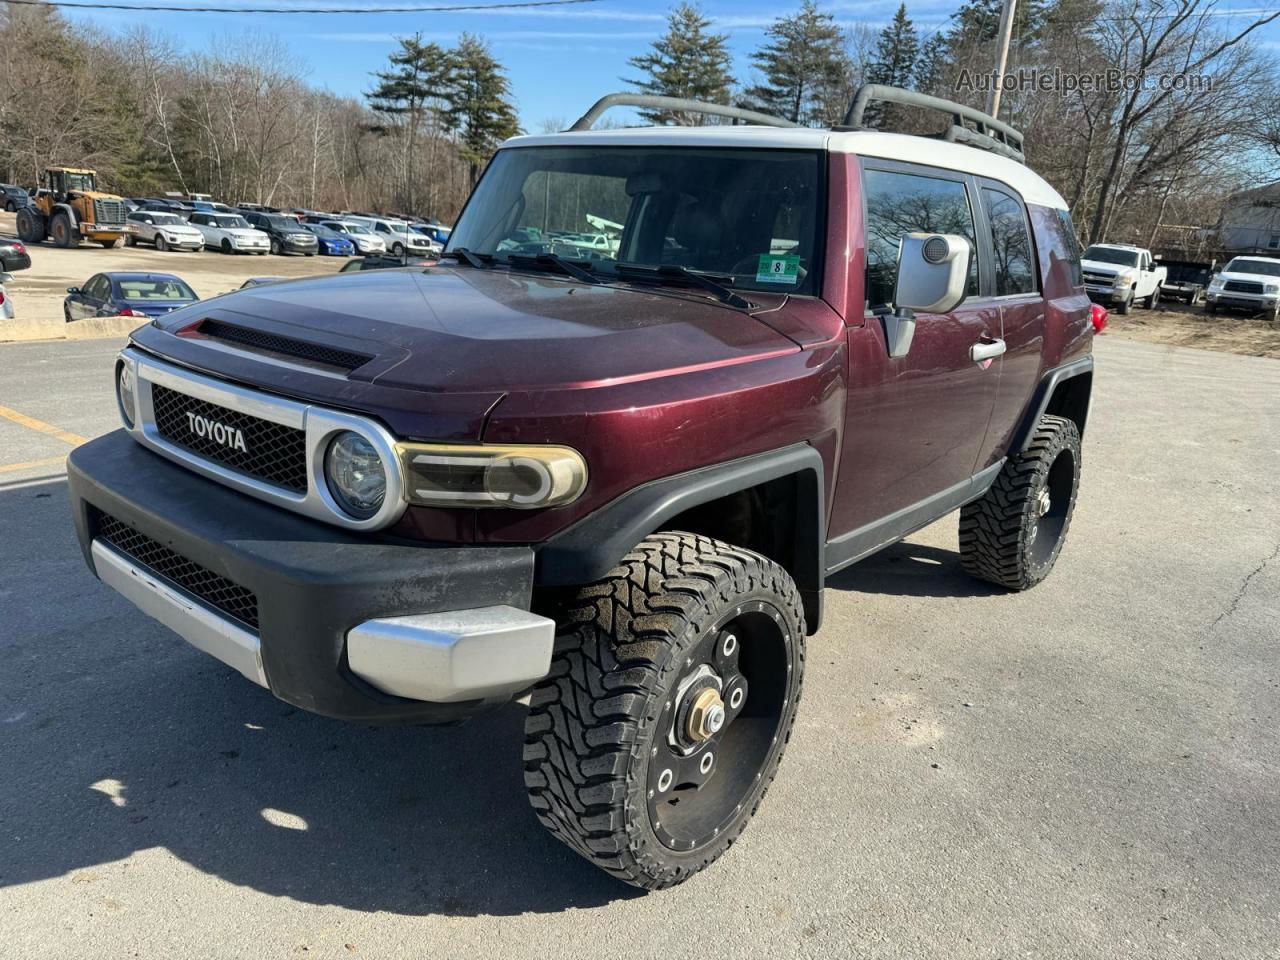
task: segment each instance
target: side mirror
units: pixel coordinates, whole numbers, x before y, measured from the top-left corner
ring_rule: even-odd
[[[888,348],[890,357],[902,357],[909,351],[915,331],[915,312],[947,313],[957,308],[965,299],[970,264],[973,253],[972,246],[966,238],[957,235],[910,233],[901,237],[894,295],[894,312],[883,317]]]
[[[74,286],[66,288],[66,293],[73,295],[80,293],[80,288]]]

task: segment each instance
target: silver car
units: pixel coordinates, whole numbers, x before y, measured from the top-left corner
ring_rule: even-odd
[[[173,249],[198,251],[203,249],[205,242],[203,234],[176,214],[158,211],[138,210],[129,214],[127,220],[131,230],[126,239],[128,246],[143,242],[153,244],[158,251]]]

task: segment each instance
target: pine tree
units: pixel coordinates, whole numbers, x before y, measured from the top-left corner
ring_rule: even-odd
[[[877,43],[875,57],[868,69],[868,82],[904,88],[911,87],[915,78],[916,65],[919,57],[919,42],[917,32],[907,13],[906,6],[902,2],[893,20],[881,33]],[[864,125],[872,127],[891,127],[894,113],[892,106],[872,103],[863,118]]]
[[[845,94],[852,65],[844,48],[844,37],[831,14],[820,10],[813,0],[805,0],[798,14],[778,18],[765,30],[769,42],[752,54],[752,59],[763,74],[765,82],[746,90],[745,101],[749,107],[807,125],[824,126],[839,122],[847,103]]]
[[[914,88],[923,93],[945,97],[946,92],[942,88],[946,80],[949,57],[949,43],[946,34],[935,32],[920,47],[915,66],[913,81]]]
[[[425,134],[430,139],[427,160],[428,169],[435,163],[436,139],[433,135],[443,119],[444,100],[451,84],[452,59],[447,51],[435,43],[423,43],[420,34],[399,39],[400,49],[389,56],[392,69],[375,73],[378,85],[365,96],[371,108],[404,130],[404,182],[400,188],[400,199],[405,209],[415,213],[418,205],[416,191],[420,158],[419,142]]]
[[[629,64],[646,75],[644,79],[626,81],[644,93],[728,104],[734,80],[730,72],[731,56],[727,46],[728,35],[707,32],[712,23],[694,5],[683,3],[669,15],[667,33],[653,43],[651,52],[631,58]],[[691,125],[701,121],[698,115],[686,112],[661,110],[641,110],[640,115],[649,123]]]
[[[449,101],[445,114],[449,129],[458,134],[461,154],[468,165],[471,185],[475,184],[482,165],[487,161],[501,141],[520,132],[515,109],[510,100],[510,83],[503,69],[490,53],[486,43],[479,37],[463,33],[456,49],[450,52],[451,70]]]

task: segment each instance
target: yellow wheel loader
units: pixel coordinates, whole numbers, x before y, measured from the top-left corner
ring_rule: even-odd
[[[92,170],[61,167],[52,167],[45,170],[45,182],[38,190],[32,204],[19,209],[17,215],[17,230],[22,241],[34,243],[50,239],[59,247],[76,247],[82,239],[88,239],[109,248],[115,246],[129,231],[126,221],[126,208],[121,197],[97,191],[96,172]]]

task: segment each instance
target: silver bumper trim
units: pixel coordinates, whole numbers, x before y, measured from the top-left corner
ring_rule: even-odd
[[[346,636],[349,668],[358,676],[384,692],[414,700],[445,702],[506,698],[530,686],[549,672],[555,632],[554,621],[511,606],[501,605],[475,609],[369,620],[350,630]]]
[[[262,663],[260,641],[257,636],[169,586],[153,574],[130,561],[102,541],[95,539],[90,547],[96,573],[103,582],[114,589],[144,612],[177,633],[193,646],[220,660],[264,688],[269,687]]]

